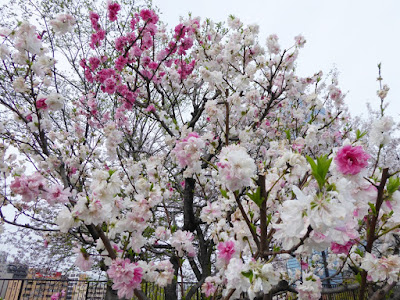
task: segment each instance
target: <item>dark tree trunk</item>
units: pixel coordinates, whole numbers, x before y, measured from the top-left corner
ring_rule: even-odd
[[[196,221],[194,213],[193,205],[194,195],[195,183],[196,183],[195,179],[191,178],[185,178],[184,197],[184,223],[183,230],[185,230],[193,232],[196,228]]]
[[[170,262],[173,264],[174,268],[174,278],[171,284],[167,285],[164,289],[165,295],[165,299],[170,300],[176,300],[178,299],[177,294],[177,281],[176,279],[178,275],[179,263],[179,258],[175,256],[174,256],[170,258]]]

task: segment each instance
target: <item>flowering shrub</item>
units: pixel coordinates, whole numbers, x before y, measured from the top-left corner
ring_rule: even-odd
[[[117,2],[108,2],[107,10],[87,11],[84,16],[77,12],[43,15],[43,25],[50,24],[52,28],[43,31],[26,20],[12,28],[0,28],[1,90],[0,105],[8,113],[0,115],[2,191],[1,217],[5,222],[24,227],[47,230],[54,238],[68,233],[78,246],[76,264],[83,270],[91,269],[93,262],[101,260],[119,297],[147,299],[140,290],[142,280],[166,287],[167,299],[176,298],[176,281],[197,280],[207,297],[221,295],[226,298],[238,298],[243,291],[251,298],[290,289],[302,299],[320,299],[323,280],[318,275],[315,251],[329,251],[329,268],[353,270],[360,285],[360,299],[365,299],[367,284],[378,283],[386,292],[399,278],[399,263],[393,252],[400,226],[400,193],[398,140],[393,132],[399,127],[392,118],[386,116],[384,101],[389,89],[384,85],[377,93],[381,101],[380,111],[364,126],[355,124],[349,115],[335,73],[325,78],[321,71],[304,78],[295,73],[296,60],[306,40],[300,34],[285,51],[274,33],[267,38],[266,47],[258,40],[258,25],[245,26],[237,17],[229,16],[227,27],[189,16],[169,32],[150,7],[126,9]],[[289,257],[295,257],[302,262],[303,277],[292,276],[282,262]],[[9,203],[17,210],[15,218],[8,218],[2,210]],[[61,55],[75,73],[70,75],[54,57]],[[20,223],[20,211],[32,219],[31,223]],[[186,294],[187,299],[195,292],[194,286]]]

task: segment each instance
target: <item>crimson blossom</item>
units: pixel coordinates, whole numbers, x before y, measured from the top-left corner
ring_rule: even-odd
[[[335,161],[337,165],[339,170],[342,174],[349,175],[355,175],[357,174],[368,165],[368,160],[371,156],[363,150],[362,146],[355,146],[347,145],[339,149],[335,158]]]

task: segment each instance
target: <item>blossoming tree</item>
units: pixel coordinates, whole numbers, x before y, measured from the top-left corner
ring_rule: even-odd
[[[394,121],[385,115],[384,99],[389,88],[381,87],[378,94],[382,102],[381,110],[365,132],[353,127],[334,73],[324,79],[321,71],[305,79],[296,74],[296,59],[306,40],[298,35],[290,48],[282,50],[276,35],[268,36],[265,47],[258,41],[258,25],[246,26],[235,16],[228,17],[227,26],[190,17],[179,23],[170,34],[154,10],[148,7],[128,9],[110,1],[103,16],[93,6],[86,13],[71,1],[60,13],[53,15],[42,6],[41,21],[35,26],[25,21],[0,31],[1,86],[2,192],[1,218],[4,222],[48,232],[69,234],[78,244],[76,262],[82,270],[90,270],[93,260],[100,260],[120,298],[147,298],[141,290],[141,281],[153,282],[164,288],[168,299],[177,299],[176,286],[178,281],[188,280],[198,282],[185,295],[189,299],[200,285],[206,297],[221,295],[226,299],[235,299],[245,292],[251,300],[257,297],[267,299],[277,292],[287,290],[298,294],[299,299],[320,299],[323,284],[310,260],[315,251],[329,250],[331,265],[338,272],[351,267],[360,286],[360,299],[365,299],[367,290],[371,299],[380,299],[398,282],[400,259],[393,254],[395,241],[400,225],[399,159],[393,154],[389,162],[383,159],[398,150],[393,137]],[[302,263],[304,274],[290,274],[283,262],[289,257],[297,257]],[[17,210],[15,218],[4,215],[2,208],[12,204]],[[21,213],[30,217],[31,223],[21,224],[18,217]]]

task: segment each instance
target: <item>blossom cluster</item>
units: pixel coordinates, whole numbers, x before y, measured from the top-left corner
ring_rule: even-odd
[[[155,11],[149,8],[138,9],[126,14],[119,3],[109,1],[104,16],[91,10],[87,20],[90,25],[87,49],[77,51],[79,57],[71,62],[78,76],[73,81],[54,74],[56,61],[45,46],[54,47],[47,35],[61,43],[73,43],[59,36],[79,29],[84,23],[68,14],[60,14],[50,21],[53,31],[39,33],[35,26],[23,21],[15,30],[1,29],[0,58],[7,68],[0,71],[12,97],[4,99],[4,109],[13,113],[0,115],[1,155],[1,170],[11,178],[9,202],[19,209],[33,212],[42,204],[56,215],[54,227],[88,244],[76,249],[76,265],[85,270],[91,269],[94,255],[103,259],[119,297],[131,298],[144,280],[164,287],[172,283],[175,275],[205,278],[201,289],[207,297],[230,297],[237,300],[243,291],[252,299],[261,294],[267,294],[283,280],[295,285],[300,300],[321,298],[322,280],[319,276],[315,251],[327,251],[329,268],[337,268],[340,263],[365,270],[362,276],[371,281],[391,283],[398,280],[400,263],[392,251],[400,223],[399,160],[394,154],[398,140],[393,133],[398,126],[394,119],[384,114],[384,109],[364,128],[355,128],[344,104],[344,94],[339,86],[335,72],[326,78],[320,71],[306,78],[296,74],[296,59],[306,40],[300,35],[295,37],[293,46],[284,51],[276,34],[270,34],[262,45],[259,41],[257,25],[245,26],[238,17],[230,16],[226,28],[209,20],[189,17],[168,33]],[[287,256],[296,257],[304,271],[301,282],[284,267]],[[385,85],[377,92],[382,102],[389,89]],[[5,155],[16,149],[23,155],[18,159]],[[140,261],[148,252],[156,259],[149,262]],[[212,263],[213,276],[204,276]],[[26,172],[29,163],[38,171]],[[379,253],[368,246],[378,243]]]

